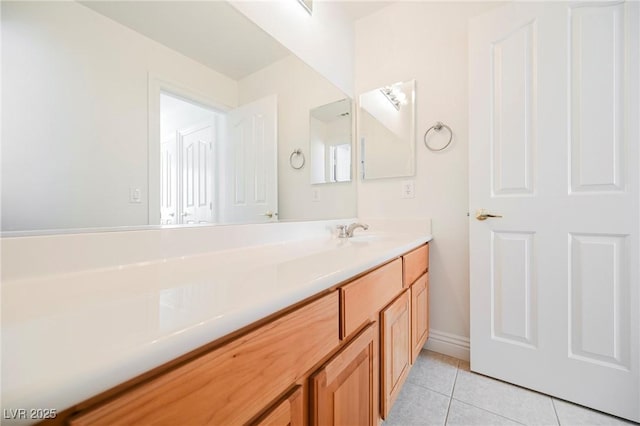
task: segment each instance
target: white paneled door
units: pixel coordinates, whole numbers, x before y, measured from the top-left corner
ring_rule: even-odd
[[[214,196],[213,185],[213,144],[214,126],[208,122],[207,124],[185,131],[178,131],[178,138],[181,151],[180,159],[181,187],[180,197],[181,201],[181,223],[190,224],[213,222],[213,200]]]
[[[227,223],[266,222],[277,220],[277,95],[271,95],[239,107],[228,114],[226,140],[221,145],[221,173],[226,183],[220,190],[222,201],[220,206],[222,221]]]
[[[470,138],[471,370],[632,420],[640,421],[640,342],[639,241],[640,211],[639,97],[640,4],[636,2],[526,3],[515,2],[470,21]],[[479,209],[503,217],[475,218]]]

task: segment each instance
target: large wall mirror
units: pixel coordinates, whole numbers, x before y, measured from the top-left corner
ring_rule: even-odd
[[[289,154],[300,147],[306,155],[311,150],[309,112],[318,106],[345,100],[347,96],[226,2],[138,1],[38,2],[2,1],[2,231],[41,231],[157,225],[253,223],[283,220],[313,220],[356,216],[355,186],[351,183],[324,188],[320,194],[312,189],[310,166],[297,171],[289,166]]]
[[[362,94],[359,98],[358,135],[362,165],[362,178],[367,179],[374,179],[413,176],[415,172],[415,80],[405,82],[401,82],[378,88]]]

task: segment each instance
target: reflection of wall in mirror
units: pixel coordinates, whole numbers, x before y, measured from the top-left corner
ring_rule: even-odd
[[[291,55],[239,81],[239,102],[243,104],[271,93],[278,93],[278,186],[279,202],[278,211],[280,220],[307,220],[352,217],[356,215],[356,190],[354,181],[333,185],[328,185],[313,189],[320,194],[319,201],[312,200],[311,167],[307,165],[301,170],[293,170],[289,163],[289,157],[292,151],[301,147],[306,156],[312,148],[309,141],[310,129],[310,111],[320,105],[324,105],[345,98],[345,94],[296,57]]]
[[[351,178],[351,136],[352,126],[350,115],[336,117],[329,121],[322,121],[312,116],[310,118],[310,163],[311,183],[349,182]]]
[[[412,108],[410,104],[400,105],[400,110],[396,109],[393,105],[382,92],[381,90],[377,89],[361,94],[360,97],[360,108],[367,111],[374,118],[391,132],[395,134],[401,140],[409,140],[411,134]],[[410,95],[406,97],[410,100]]]
[[[364,169],[364,177],[368,179],[399,176],[406,176],[410,174],[412,168],[413,156],[413,151],[411,145],[393,132],[365,110],[360,108],[360,119],[359,138],[362,142],[363,157],[365,158]]]
[[[310,163],[311,183],[323,183],[327,181],[327,164],[325,152],[325,142],[327,138],[326,134],[327,128],[326,123],[312,116],[310,118],[310,129],[309,133],[310,145]]]
[[[2,2],[2,102],[4,107],[2,113],[2,231],[140,225],[147,224],[148,74],[154,73],[172,81],[186,82],[191,90],[230,107],[237,106],[237,82],[133,31],[75,2]],[[129,203],[130,188],[140,188],[141,203]]]

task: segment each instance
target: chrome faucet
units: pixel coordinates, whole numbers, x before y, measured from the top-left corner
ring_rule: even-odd
[[[355,229],[360,228],[366,230],[370,227],[366,224],[354,223],[351,224],[347,226],[343,225],[338,225],[337,228],[339,232],[338,237],[341,238],[349,238],[353,237],[353,232],[354,234]]]

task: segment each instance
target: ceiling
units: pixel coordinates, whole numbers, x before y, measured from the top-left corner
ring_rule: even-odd
[[[225,1],[91,1],[79,1],[85,6],[117,22],[236,80],[243,78],[290,54],[287,49]],[[317,2],[327,2],[338,8],[349,20],[354,21],[375,12],[392,3],[388,1],[349,1],[315,0]]]
[[[154,40],[236,80],[246,76],[290,54],[291,52],[226,2],[220,1],[83,1],[82,4]]]
[[[311,116],[317,119],[326,123],[333,121],[342,117],[346,114],[350,114],[351,108],[351,103],[349,99],[343,99],[338,101],[312,109],[310,112]]]
[[[315,0],[330,3],[335,3],[351,21],[355,21],[368,15],[372,14],[385,7],[393,3],[392,1],[370,1],[348,0],[350,1]]]

